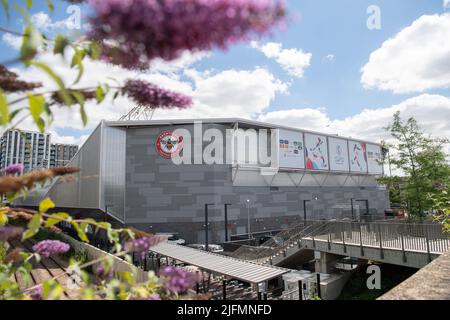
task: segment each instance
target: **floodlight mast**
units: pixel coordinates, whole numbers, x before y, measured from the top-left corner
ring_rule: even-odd
[[[124,115],[119,118],[119,121],[140,120],[152,120],[155,110],[155,108],[144,106],[134,106],[128,113]]]

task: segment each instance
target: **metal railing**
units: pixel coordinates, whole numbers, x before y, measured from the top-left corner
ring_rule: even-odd
[[[404,253],[407,251],[411,251],[427,253],[431,261],[431,254],[441,254],[447,252],[450,247],[450,242],[449,235],[443,231],[442,225],[435,223],[375,222],[329,221],[325,227],[314,231],[313,233],[306,237],[313,241],[324,241],[328,243],[329,247],[333,243],[337,243],[343,245],[345,253],[347,245],[360,245],[362,252],[365,247],[375,247],[380,249],[380,254],[383,255],[383,249],[395,249],[400,250]]]
[[[444,232],[440,224],[427,222],[419,223],[412,223],[404,221],[381,220],[369,222],[360,222],[350,221],[303,221],[295,226],[281,232],[258,247],[243,246],[234,252],[233,256],[241,259],[252,260],[261,263],[268,263],[275,255],[286,254],[286,249],[296,245],[300,248],[301,239],[312,239],[314,247],[316,241],[326,241],[330,250],[332,242],[343,245],[345,253],[347,245],[356,245],[360,247],[363,256],[365,247],[375,247],[380,249],[380,254],[383,258],[385,249],[393,249],[402,250],[405,262],[406,258],[405,252],[411,251],[427,253],[431,262],[432,254],[440,254],[448,251],[450,247],[449,235]]]
[[[301,238],[308,235],[317,228],[322,226],[328,222],[324,221],[302,221],[300,223],[281,232],[258,247],[246,246],[242,246],[233,253],[233,257],[247,260],[251,260],[262,263],[266,263],[272,257],[301,240]]]

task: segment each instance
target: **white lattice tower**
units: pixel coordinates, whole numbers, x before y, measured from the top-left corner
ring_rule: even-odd
[[[155,110],[154,108],[142,106],[136,106],[131,109],[127,114],[120,117],[119,121],[140,120],[151,120],[154,114]]]

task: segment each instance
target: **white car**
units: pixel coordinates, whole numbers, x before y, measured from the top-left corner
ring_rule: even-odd
[[[179,238],[178,234],[174,233],[157,233],[156,236],[160,236],[161,237],[166,238],[168,243],[180,245],[185,245],[186,243],[185,239]]]

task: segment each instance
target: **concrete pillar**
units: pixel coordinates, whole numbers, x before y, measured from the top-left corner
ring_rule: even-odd
[[[316,272],[325,273],[331,273],[335,261],[341,258],[342,258],[342,256],[324,252],[315,251],[315,260],[316,258],[315,266],[315,270]]]

